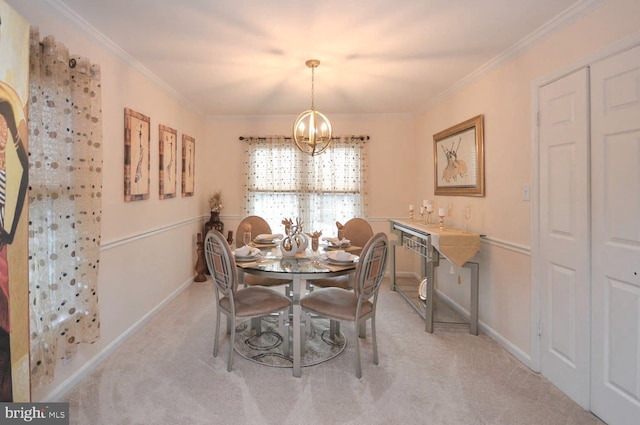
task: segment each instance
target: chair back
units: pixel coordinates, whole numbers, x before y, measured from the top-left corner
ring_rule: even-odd
[[[245,245],[243,238],[244,232],[244,228],[245,224],[251,224],[251,229],[252,239],[261,234],[272,234],[271,229],[268,223],[262,217],[256,216],[248,216],[241,221],[237,229],[236,234],[236,247],[241,247]]]
[[[358,297],[360,302],[365,299],[369,299],[375,295],[374,304],[377,297],[377,293],[380,286],[386,270],[388,250],[389,243],[386,234],[381,232],[371,237],[362,250],[358,264],[356,268],[354,279],[354,289],[356,297]]]
[[[228,243],[222,234],[213,228],[207,233],[204,244],[204,248],[206,263],[217,290],[224,296],[232,297],[237,288],[237,271],[235,261]]]
[[[345,238],[350,239],[351,244],[360,247],[364,247],[374,234],[371,226],[365,219],[359,218],[353,218],[346,222],[343,229]]]

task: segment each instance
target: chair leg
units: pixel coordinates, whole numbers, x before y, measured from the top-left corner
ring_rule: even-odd
[[[340,331],[340,322],[336,320],[331,319],[330,322],[330,336],[331,340],[335,341],[337,335],[339,335]]]
[[[220,326],[220,312],[218,308],[217,311],[215,325],[215,337],[214,342],[213,357],[217,357],[218,351],[219,336]]]
[[[289,327],[286,322],[285,317],[289,318],[288,317],[287,310],[280,311],[278,324],[280,332],[283,338],[283,354],[287,357],[290,353],[289,338]]]
[[[360,355],[360,338],[356,338],[356,375],[359,380],[362,376],[361,368]],[[356,333],[357,333],[359,326],[359,324],[357,320],[355,323],[355,329]]]
[[[377,342],[376,335],[375,320],[375,316],[374,314],[371,318],[371,325],[372,341],[374,358],[373,363],[378,366],[378,357]]]
[[[233,355],[234,350],[235,332],[235,324],[234,322],[234,326],[231,327],[231,330],[229,344],[229,350],[228,365],[227,369],[230,373],[232,369]]]
[[[363,321],[359,326],[359,338],[366,338],[366,321]]]
[[[231,333],[232,327],[232,321],[230,317],[228,315],[227,318],[227,324],[226,331],[228,335]],[[233,325],[235,326],[235,322]]]
[[[251,318],[251,326],[255,331],[255,335],[257,336],[261,336],[262,334],[262,318],[260,317],[253,317],[255,318]]]

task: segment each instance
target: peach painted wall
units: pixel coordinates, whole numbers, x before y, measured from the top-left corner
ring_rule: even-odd
[[[67,379],[76,378],[119,343],[157,308],[192,281],[195,261],[195,235],[201,228],[200,181],[196,181],[196,196],[185,198],[180,197],[180,185],[176,199],[159,200],[158,124],[164,124],[177,129],[179,139],[183,132],[195,137],[197,158],[196,172],[205,168],[205,120],[171,92],[147,76],[137,71],[134,64],[89,29],[77,26],[78,20],[62,11],[52,9],[48,3],[29,0],[8,0],[10,4],[31,24],[39,27],[41,37],[52,35],[60,42],[66,45],[71,53],[86,56],[101,66],[102,82],[103,137],[103,190],[102,243],[98,290],[100,302],[101,339],[93,345],[80,345],[77,355],[65,365],[59,364],[55,372],[55,380],[49,385],[32,393],[32,401],[48,400],[62,394],[68,387]],[[150,198],[144,201],[124,202],[124,110],[126,106],[151,117],[151,179]]]
[[[435,133],[479,114],[484,114],[485,144],[486,196],[482,198],[456,197],[437,197],[436,202],[442,206],[453,202],[455,214],[451,223],[458,227],[464,226],[463,211],[465,204],[472,207],[470,230],[488,235],[477,258],[480,263],[480,320],[491,329],[492,334],[528,365],[536,363],[532,320],[537,313],[532,307],[535,295],[532,291],[531,249],[532,242],[531,203],[522,199],[522,187],[532,183],[532,86],[535,81],[561,70],[565,70],[615,43],[639,35],[640,2],[633,0],[611,0],[600,5],[589,13],[537,42],[515,57],[467,84],[439,103],[428,108],[418,119],[415,148],[418,157],[426,158],[430,164],[433,160],[432,142],[427,143]],[[463,273],[463,285],[457,285],[457,273],[449,274],[449,267],[440,267],[438,284],[441,291],[468,310],[468,284]],[[425,197],[433,198],[433,169],[421,169],[420,179],[427,182]]]

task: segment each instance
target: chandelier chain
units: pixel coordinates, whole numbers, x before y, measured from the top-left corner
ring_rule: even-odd
[[[311,67],[312,73],[311,92],[311,110],[315,111],[314,102],[314,73],[316,65]]]

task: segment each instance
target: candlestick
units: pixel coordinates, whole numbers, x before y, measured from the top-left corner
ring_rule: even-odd
[[[446,209],[444,208],[439,208],[438,212],[439,218],[439,228],[440,230],[444,230],[444,218],[446,214]]]
[[[201,233],[197,233],[197,260],[195,268],[196,270],[196,276],[194,279],[195,282],[203,282],[207,280],[207,278],[204,274],[207,267],[204,257],[204,246],[203,237]]]

